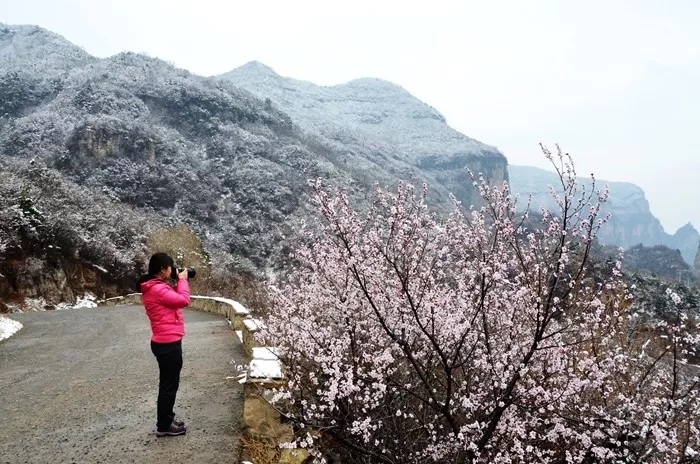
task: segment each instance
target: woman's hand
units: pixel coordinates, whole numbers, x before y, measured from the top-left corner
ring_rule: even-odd
[[[188,272],[187,268],[185,268],[178,274],[178,278],[181,279],[187,279],[188,277]]]

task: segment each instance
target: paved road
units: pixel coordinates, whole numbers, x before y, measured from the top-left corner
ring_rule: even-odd
[[[235,366],[243,359],[243,348],[224,318],[204,313],[185,310],[187,334],[183,342],[184,363],[175,412],[189,424],[186,436],[158,438],[154,435],[158,375],[157,362],[149,350],[150,327],[141,306],[118,306],[16,314],[11,317],[25,324],[23,329],[0,344],[0,463],[221,463],[237,463],[239,449],[238,436],[242,426],[243,388],[237,381],[226,377],[236,376]]]

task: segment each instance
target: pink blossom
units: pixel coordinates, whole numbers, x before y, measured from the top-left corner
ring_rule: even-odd
[[[318,444],[332,442],[337,451],[360,462],[415,463],[533,463],[626,462],[681,463],[691,449],[700,449],[700,397],[695,367],[686,362],[698,340],[696,326],[686,317],[657,328],[667,337],[664,344],[652,332],[634,332],[640,326],[626,310],[630,295],[622,279],[620,260],[613,262],[602,276],[595,274],[588,260],[597,233],[606,220],[597,216],[609,192],[579,188],[570,156],[541,147],[559,175],[565,191],[557,199],[559,211],[542,211],[541,221],[529,220],[529,213],[517,215],[507,184],[495,187],[469,173],[483,199],[482,205],[466,211],[458,202],[449,216],[439,216],[427,207],[425,186],[417,193],[411,184],[401,184],[393,194],[378,188],[369,208],[353,207],[346,192],[325,190],[320,181],[312,182],[322,220],[319,233],[294,253],[297,265],[286,281],[274,290],[274,309],[266,322],[272,342],[283,348],[288,385],[272,398],[286,418],[315,432],[299,434],[296,445],[313,449],[318,460],[324,459]],[[669,298],[677,305],[680,297],[671,291]]]

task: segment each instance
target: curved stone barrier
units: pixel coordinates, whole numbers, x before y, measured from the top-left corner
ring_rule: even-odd
[[[221,315],[227,318],[231,323],[235,330],[242,330],[243,326],[243,322],[250,314],[249,310],[240,303],[234,300],[218,297],[191,296],[191,300],[188,308],[200,311]],[[128,305],[142,305],[141,293],[133,293],[127,295],[107,299],[97,304],[105,306]]]

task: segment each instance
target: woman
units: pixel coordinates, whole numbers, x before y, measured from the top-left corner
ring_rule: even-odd
[[[143,304],[150,321],[152,333],[151,342],[151,349],[158,362],[160,374],[157,408],[157,425],[156,436],[160,437],[181,435],[187,432],[184,422],[175,419],[173,409],[179,384],[181,370],[183,362],[181,341],[185,334],[183,310],[190,302],[189,287],[186,268],[177,275],[178,281],[174,288],[169,284],[173,271],[173,259],[164,253],[156,253],[150,258],[148,272],[139,281]]]

